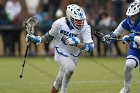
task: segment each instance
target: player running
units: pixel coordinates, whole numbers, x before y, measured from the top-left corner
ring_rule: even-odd
[[[36,44],[38,44],[41,42],[46,43],[52,40],[54,40],[55,50],[55,54],[54,59],[60,64],[60,68],[57,76],[52,88],[51,93],[58,93],[58,92],[61,88],[61,93],[67,93],[67,88],[72,75],[76,66],[77,60],[78,59],[81,52],[81,50],[86,50],[84,51],[92,52],[94,47],[94,45],[93,41],[91,37],[91,29],[89,25],[87,24],[86,19],[85,13],[83,9],[79,6],[75,4],[72,4],[67,6],[66,15],[66,17],[63,17],[55,21],[52,26],[49,32],[42,36],[36,36],[28,34],[27,33],[26,39],[27,41],[31,41]],[[82,40],[82,43],[80,43],[80,40]]]
[[[122,21],[119,25],[115,30],[115,31],[109,34],[110,35],[105,35],[104,37],[108,43],[109,40],[110,42],[109,38],[115,38],[119,36],[122,32],[126,31],[126,30],[130,32],[130,34],[129,35],[125,35],[123,38],[123,42],[125,43],[129,43],[130,47],[130,50],[129,48],[128,53],[126,59],[126,63],[124,67],[124,86],[120,91],[119,93],[128,93],[130,91],[130,87],[131,79],[133,75],[133,69],[137,67],[138,67],[140,59],[140,2],[133,2],[128,8],[126,14],[128,17]]]

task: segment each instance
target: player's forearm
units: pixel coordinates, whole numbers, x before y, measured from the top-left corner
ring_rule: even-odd
[[[41,42],[44,43],[46,42],[46,37],[43,35],[41,38]]]
[[[51,42],[49,41],[53,40],[54,36],[51,36],[51,35],[47,33],[45,34],[41,37],[41,42],[46,43]]]
[[[78,48],[83,49],[84,49],[84,43],[81,43],[77,45]]]

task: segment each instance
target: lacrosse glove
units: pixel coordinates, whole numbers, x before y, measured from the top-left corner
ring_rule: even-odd
[[[64,44],[72,46],[78,46],[76,45],[80,44],[80,39],[76,37],[63,37],[63,40],[62,40]]]
[[[94,47],[94,43],[84,43],[84,50],[90,53],[91,52],[93,51]]]
[[[128,43],[132,41],[134,41],[134,33],[130,33],[132,34],[126,35],[122,38],[123,44]]]
[[[103,42],[107,44],[111,44],[112,43],[116,41],[114,40],[109,40],[112,38],[117,38],[117,37],[113,32],[113,30],[110,34],[106,35],[104,35],[103,40]]]
[[[41,42],[41,37],[39,36],[35,36],[31,34],[27,34],[26,37],[26,42],[29,42],[30,41],[37,45]]]

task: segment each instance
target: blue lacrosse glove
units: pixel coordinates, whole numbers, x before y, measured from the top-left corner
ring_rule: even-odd
[[[26,42],[29,42],[30,41],[36,44],[37,46],[41,41],[41,37],[39,36],[35,36],[31,34],[27,34],[26,37]]]
[[[86,50],[88,52],[92,52],[94,47],[94,43],[85,43],[84,46],[84,50]]]
[[[134,41],[134,33],[130,33],[132,34],[125,35],[122,39],[123,43],[125,44],[126,43],[130,43],[128,42]]]
[[[63,43],[67,45],[74,46],[78,46],[76,45],[80,44],[80,39],[76,37],[66,37],[68,38],[63,38]]]

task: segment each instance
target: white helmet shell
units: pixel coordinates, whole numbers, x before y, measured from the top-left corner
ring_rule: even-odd
[[[134,2],[131,4],[130,5],[127,10],[126,15],[129,16],[135,15],[139,13],[140,13],[140,2],[136,1],[138,2]]]
[[[75,4],[72,4],[67,6],[66,15],[68,19],[71,17],[78,20],[84,20],[86,18],[84,10],[79,6]]]

